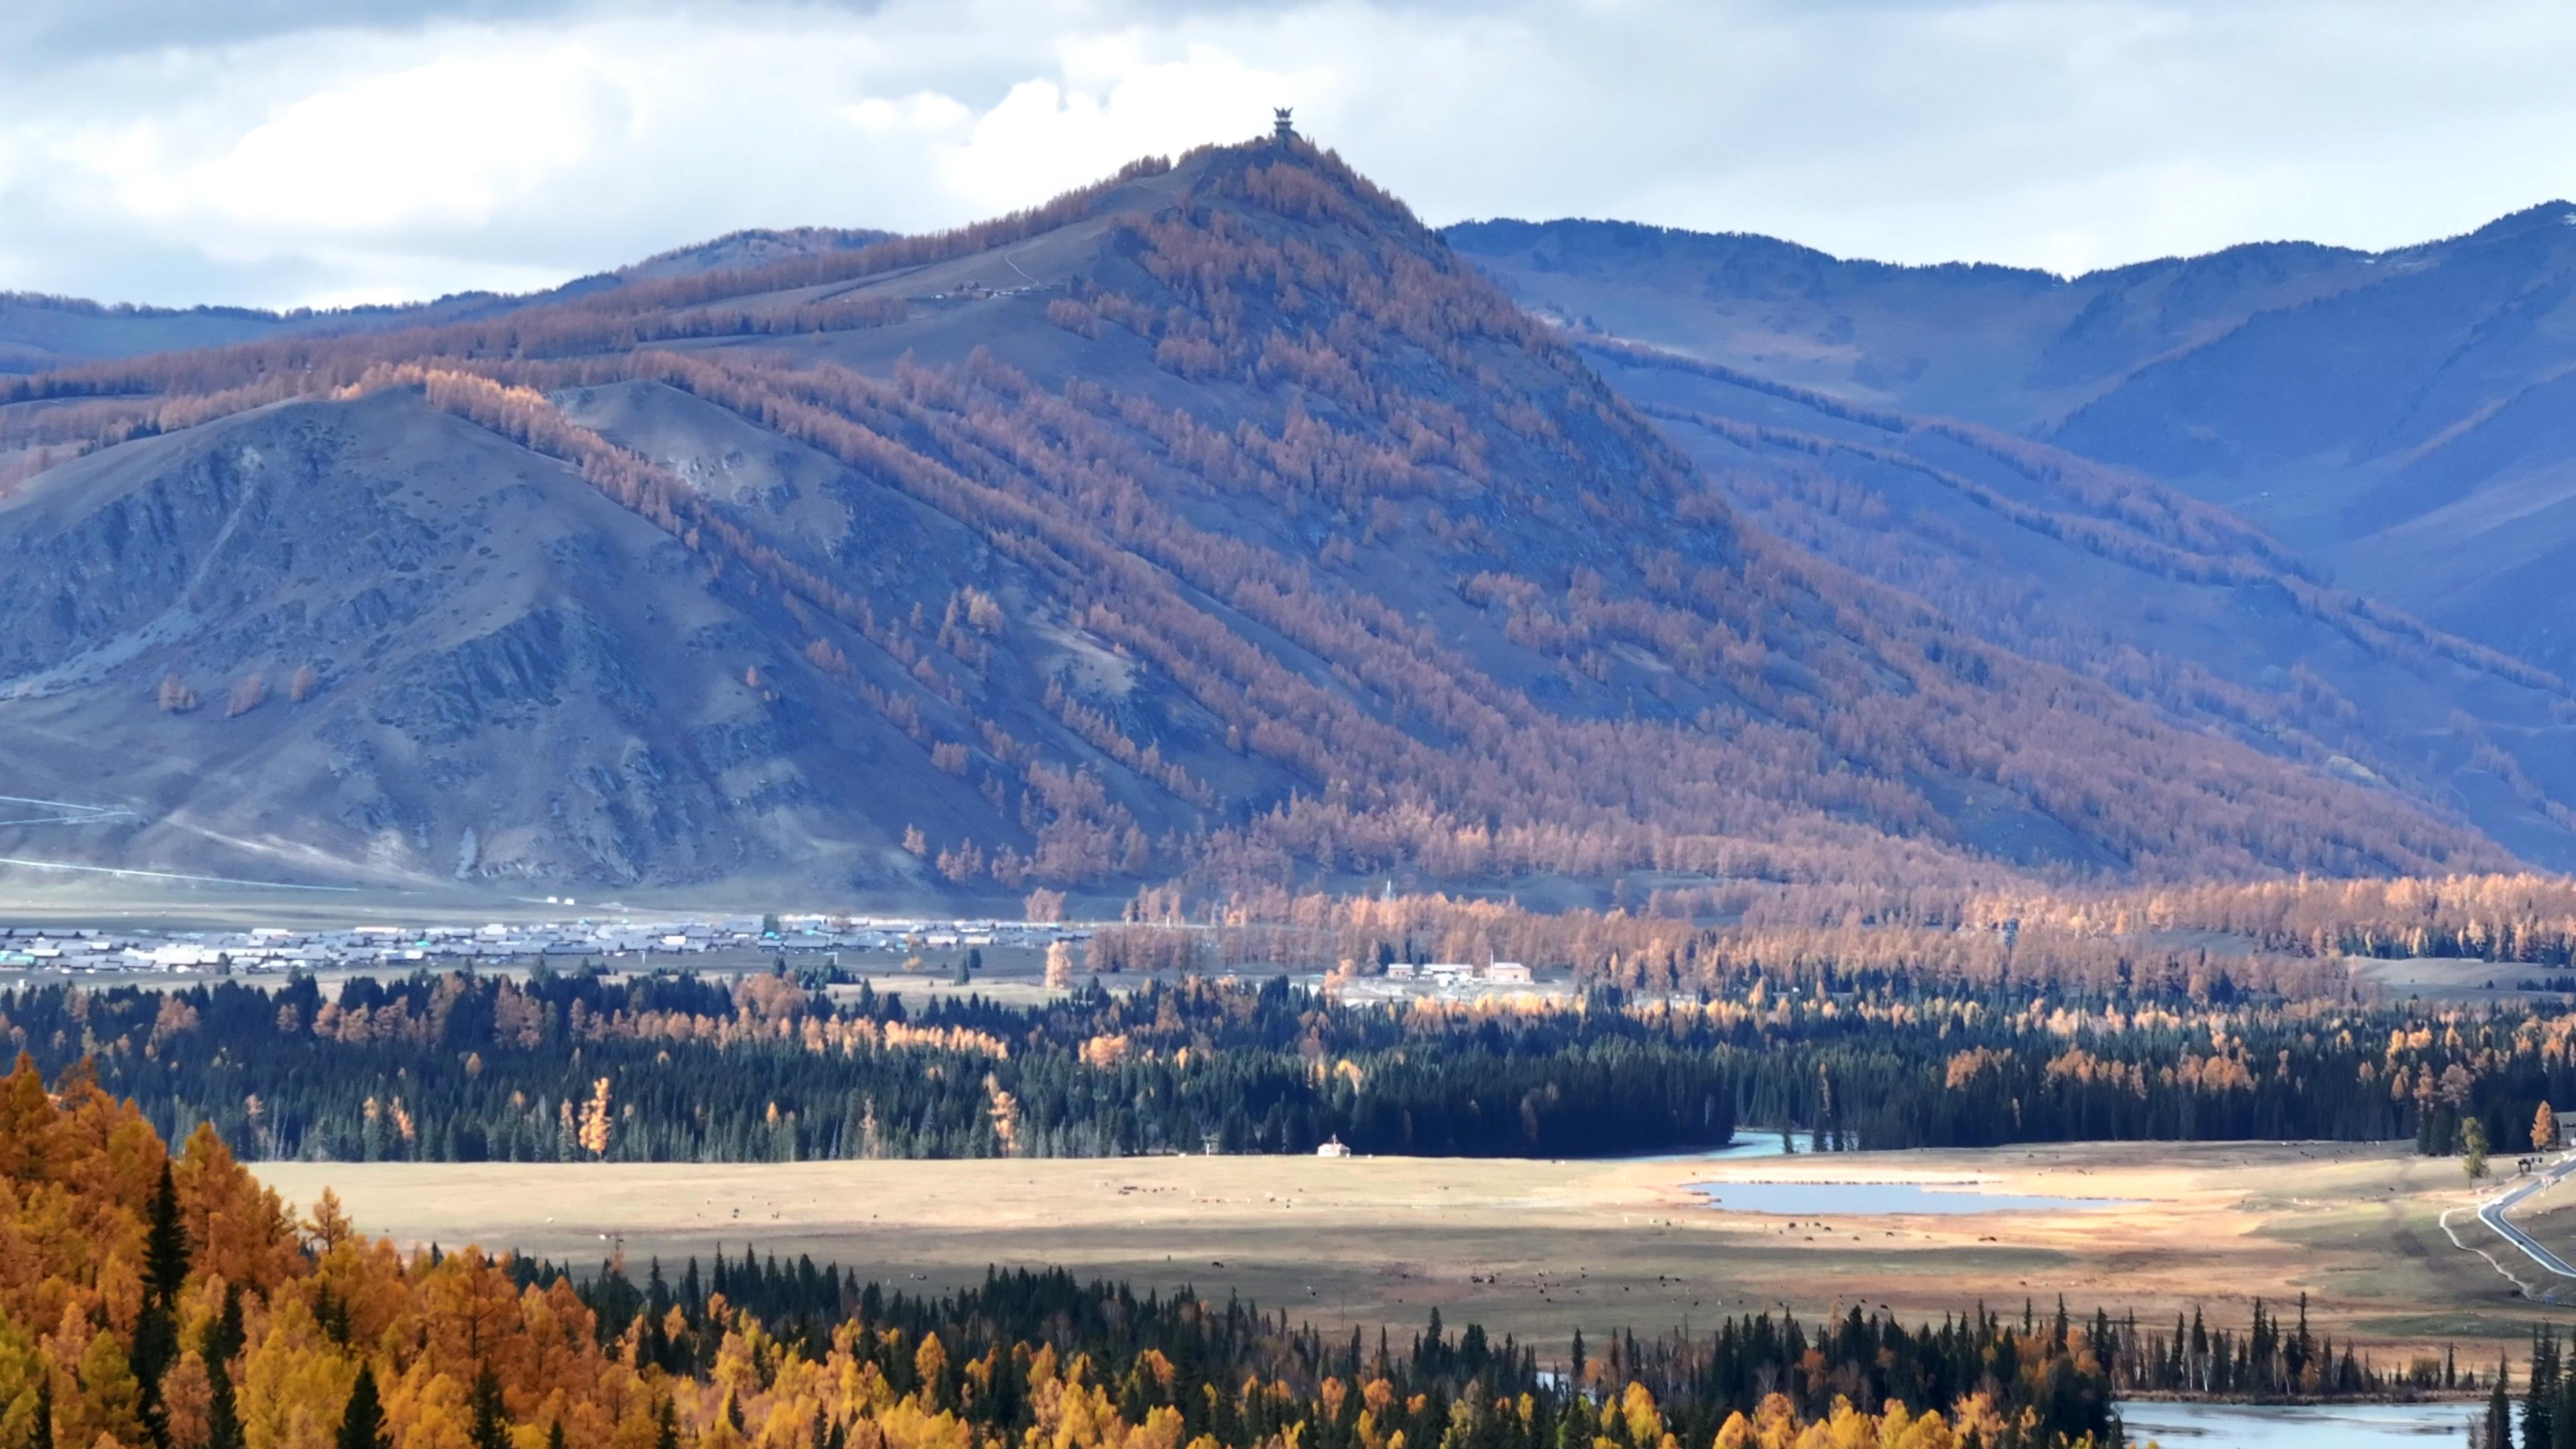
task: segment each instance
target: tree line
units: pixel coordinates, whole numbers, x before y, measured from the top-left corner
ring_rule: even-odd
[[[2527,1151],[2556,1131],[2541,1106],[2576,1094],[2576,1015],[2513,1006],[2474,1011],[2251,1001],[2208,1007],[2052,993],[1944,991],[1877,979],[1834,980],[1823,990],[1759,982],[1741,997],[1631,997],[1607,987],[1580,998],[1368,1004],[1270,979],[1159,979],[1117,994],[1093,979],[1038,1007],[947,995],[916,1006],[865,987],[839,1000],[777,971],[726,982],[683,975],[613,976],[592,968],[517,980],[460,973],[350,979],[332,1000],[308,977],[267,990],[232,980],[172,990],[35,985],[0,995],[0,1034],[54,1072],[81,1062],[169,1134],[206,1120],[259,1156],[313,1159],[751,1161],[829,1158],[1124,1155],[1155,1152],[1308,1152],[1331,1139],[1368,1154],[1576,1157],[1720,1147],[1745,1123],[1792,1132],[1817,1151],[2081,1140],[2413,1140],[2427,1153]]]

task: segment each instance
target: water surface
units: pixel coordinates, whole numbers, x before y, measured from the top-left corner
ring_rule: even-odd
[[[2152,1440],[2169,1449],[2341,1449],[2345,1446],[2422,1446],[2435,1442],[2462,1442],[2464,1426],[2479,1414],[2480,1406],[2465,1403],[2296,1406],[2152,1402],[2133,1402],[2120,1406],[2130,1444],[2143,1445]]]
[[[1786,1155],[1780,1135],[1775,1131],[1765,1133],[1739,1129],[1731,1142],[1723,1147],[1695,1148],[1665,1152],[1622,1154],[1607,1158],[1586,1160],[1652,1163],[1680,1163],[1706,1161],[1734,1161],[1761,1158],[1773,1158]],[[1798,1151],[1804,1156],[1803,1140]]]

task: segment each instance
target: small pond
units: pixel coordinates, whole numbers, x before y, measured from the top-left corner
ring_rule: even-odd
[[[2135,1200],[2020,1194],[1992,1190],[1972,1183],[1876,1182],[1710,1182],[1690,1185],[1718,1210],[1799,1216],[1962,1215],[2008,1211],[2089,1210],[2128,1205]]]
[[[1653,1163],[1670,1163],[1732,1161],[1784,1156],[1783,1142],[1777,1132],[1763,1133],[1739,1129],[1732,1142],[1724,1147],[1691,1149],[1669,1152],[1627,1154],[1596,1160]]]
[[[2129,1443],[2142,1446],[2152,1440],[2167,1449],[2313,1449],[2350,1446],[2421,1446],[2436,1442],[2461,1443],[2464,1426],[2480,1413],[2480,1406],[2464,1403],[2300,1406],[2155,1402],[2136,1402],[2120,1405]]]

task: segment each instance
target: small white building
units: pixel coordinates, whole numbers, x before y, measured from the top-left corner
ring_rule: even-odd
[[[1347,1145],[1341,1143],[1336,1136],[1331,1137],[1317,1148],[1316,1155],[1320,1158],[1346,1158],[1352,1155],[1351,1150]]]
[[[1516,962],[1497,961],[1489,964],[1485,976],[1490,982],[1510,984],[1530,984],[1533,979],[1531,968],[1524,963]]]

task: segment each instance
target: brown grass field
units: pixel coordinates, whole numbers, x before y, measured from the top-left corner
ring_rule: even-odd
[[[2455,1339],[2474,1362],[2525,1339],[2537,1312],[2487,1260],[2453,1246],[2439,1218],[2472,1199],[2456,1161],[2419,1159],[2399,1145],[2093,1145],[1691,1162],[1234,1157],[734,1165],[263,1164],[260,1175],[299,1204],[333,1186],[361,1226],[407,1244],[504,1246],[588,1265],[622,1245],[631,1263],[744,1248],[814,1256],[915,1291],[960,1286],[994,1266],[1062,1264],[1083,1273],[1288,1306],[1317,1324],[1416,1325],[1435,1304],[1447,1319],[1559,1344],[1576,1328],[1649,1332],[1783,1303],[1803,1314],[1881,1303],[1914,1317],[2063,1296],[2080,1315],[2099,1306],[2165,1324],[2195,1303],[2240,1329],[2255,1295],[2286,1309],[2306,1290],[2315,1326],[2393,1357]],[[1713,1210],[1687,1188],[1696,1181],[1936,1181],[1974,1178],[2001,1192],[2134,1200],[2133,1205],[2066,1211],[1816,1219]],[[2453,1230],[2506,1256],[2465,1210]]]

